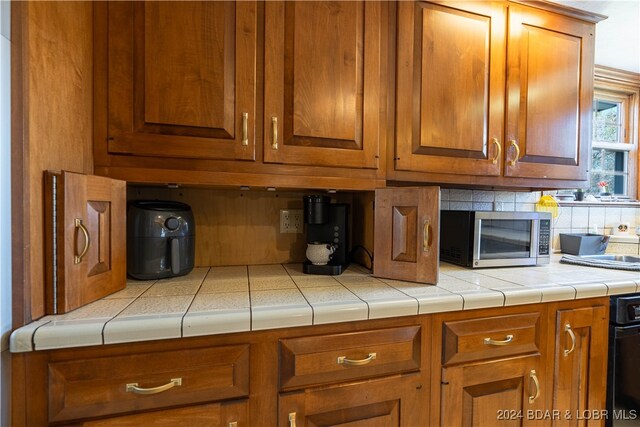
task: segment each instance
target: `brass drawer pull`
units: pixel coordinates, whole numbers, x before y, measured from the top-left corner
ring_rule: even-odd
[[[150,388],[141,388],[138,383],[132,383],[126,384],[126,392],[132,392],[136,394],[148,395],[160,393],[168,390],[176,386],[182,386],[182,378],[174,378],[168,383],[164,385],[156,387]]]
[[[87,252],[89,248],[90,244],[90,237],[88,232],[86,228],[83,224],[81,219],[77,218],[74,221],[74,226],[79,229],[83,233],[85,241],[84,247],[80,254],[74,256],[74,264],[79,264],[84,256]]]
[[[292,412],[288,414],[289,424],[290,427],[296,427],[296,412]]]
[[[272,126],[272,149],[277,150],[278,148],[278,121],[277,117],[273,117],[271,118]]]
[[[238,427],[238,422],[236,421],[232,421],[234,422],[230,422],[228,423],[228,427]]]
[[[492,164],[497,164],[501,155],[501,145],[497,138],[493,138],[492,141],[492,143],[496,145],[497,149],[496,155],[495,156],[492,160]]]
[[[530,379],[532,379],[534,383],[535,388],[535,392],[533,396],[529,396],[529,403],[531,404],[539,397],[540,393],[540,384],[535,370],[531,370],[530,373]]]
[[[504,346],[510,344],[513,340],[513,335],[506,335],[506,338],[503,340],[494,340],[490,338],[486,338],[484,339],[484,343],[485,345]]]
[[[571,354],[575,349],[576,341],[576,337],[570,325],[570,324],[567,323],[564,328],[564,331],[569,334],[569,335],[571,339],[571,345],[570,349],[564,349],[563,353],[565,357]]]
[[[430,224],[430,220],[425,218],[423,226],[423,252],[424,252],[428,253],[430,249],[431,245]]]
[[[509,165],[511,166],[515,166],[517,163],[519,159],[520,155],[520,149],[516,141],[514,140],[510,140],[509,142],[511,146],[513,146],[515,149],[515,155],[513,159],[509,161]]]
[[[248,113],[243,111],[242,116],[242,139],[241,141],[242,145],[246,146],[249,144],[248,137]]]
[[[340,364],[348,365],[353,366],[360,366],[365,365],[376,359],[377,356],[376,353],[369,353],[366,359],[354,360],[346,358],[346,356],[341,356],[337,358],[337,363]]]

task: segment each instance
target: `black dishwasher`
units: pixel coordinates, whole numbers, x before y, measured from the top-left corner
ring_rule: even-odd
[[[615,427],[621,427],[640,426],[640,294],[635,294],[611,297],[609,344],[607,400],[607,417],[606,426]]]

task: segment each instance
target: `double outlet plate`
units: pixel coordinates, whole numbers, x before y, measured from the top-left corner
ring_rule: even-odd
[[[280,209],[280,233],[284,234],[288,234],[303,233],[303,209]]]

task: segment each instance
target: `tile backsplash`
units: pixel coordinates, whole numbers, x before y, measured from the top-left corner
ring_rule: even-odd
[[[640,207],[636,204],[628,206],[615,205],[611,206],[560,206],[558,217],[553,219],[553,250],[560,250],[559,233],[584,233],[597,230],[598,233],[612,235],[612,229],[620,223],[628,223],[630,227],[630,235],[634,236],[637,226],[640,226]],[[529,192],[495,191],[460,189],[443,189],[441,191],[441,210],[474,210],[497,211],[535,211],[535,205],[542,195],[540,191]],[[640,246],[637,242],[626,242],[612,241],[609,245],[607,252],[630,254],[639,254]]]
[[[471,190],[463,189],[441,189],[441,209],[460,210],[506,211],[531,211],[535,210],[535,204],[541,196],[542,192],[523,192],[501,191]]]

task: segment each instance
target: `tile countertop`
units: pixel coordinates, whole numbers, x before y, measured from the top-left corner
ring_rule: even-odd
[[[128,280],[126,289],[64,315],[46,316],[13,332],[10,339],[10,351],[16,352],[155,340],[383,318],[604,296],[637,292],[640,287],[640,273],[559,264],[559,256],[554,256],[551,264],[544,266],[469,270],[442,262],[438,286],[375,278],[365,269],[354,264],[339,276],[315,276],[302,273],[301,264],[271,265],[196,268],[186,276],[155,281]]]

